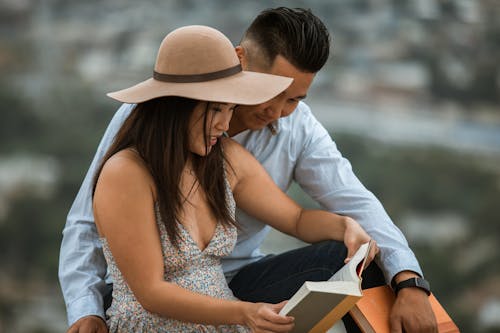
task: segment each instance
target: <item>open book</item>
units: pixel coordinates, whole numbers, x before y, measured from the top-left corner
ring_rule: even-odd
[[[327,281],[318,282],[306,281],[282,309],[279,315],[287,315],[295,317],[295,326],[291,333],[323,333],[330,328],[349,311],[362,296],[361,283],[361,273],[365,267],[366,261],[372,245],[372,241],[362,245],[348,263],[339,270]]]
[[[350,314],[358,325],[362,332],[367,333],[390,333],[390,323],[389,318],[390,312],[395,301],[395,295],[392,289],[388,285],[363,290],[363,298],[351,309]],[[432,293],[429,299],[437,321],[439,333],[458,333],[459,329]]]

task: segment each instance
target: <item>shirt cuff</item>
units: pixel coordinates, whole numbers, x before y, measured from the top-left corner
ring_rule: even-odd
[[[418,274],[423,277],[422,271],[415,256],[412,252],[398,251],[385,258],[382,264],[384,275],[387,283],[390,284],[395,275],[403,271],[412,271]]]
[[[67,311],[68,323],[69,326],[73,325],[76,321],[84,317],[89,316],[97,316],[102,318],[106,322],[102,299],[93,295],[87,295],[79,298],[70,303],[67,307]]]

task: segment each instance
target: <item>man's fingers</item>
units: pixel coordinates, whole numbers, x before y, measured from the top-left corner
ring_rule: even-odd
[[[102,325],[100,326],[99,326],[96,332],[97,333],[109,333],[109,331],[106,325]]]
[[[108,329],[106,328],[108,327],[100,327],[97,333],[109,333]]]
[[[402,323],[400,319],[398,318],[391,318],[390,321],[390,333],[402,333]]]
[[[371,240],[373,241],[373,244],[368,257],[368,264],[372,262],[377,254],[379,253],[379,249],[375,241]],[[367,266],[366,264],[365,268]]]
[[[350,247],[347,247],[348,253],[347,251],[347,255],[344,261],[345,265],[346,264],[351,260],[357,249],[355,251],[352,246],[348,246]]]
[[[80,319],[71,326],[66,333],[108,333],[108,329],[103,319],[97,316],[88,316]]]
[[[79,332],[79,328],[80,326],[78,322],[74,324],[70,327],[69,328],[66,333],[81,333]]]

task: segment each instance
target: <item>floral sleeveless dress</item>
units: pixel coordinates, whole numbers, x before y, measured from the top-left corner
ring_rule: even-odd
[[[155,205],[156,220],[160,235],[165,268],[164,279],[169,282],[174,283],[186,289],[217,298],[234,300],[236,299],[227,284],[220,261],[221,257],[229,255],[233,249],[237,239],[237,231],[234,226],[224,227],[221,223],[217,224],[213,237],[205,249],[201,251],[186,229],[180,224],[179,250],[175,248],[169,240],[165,227],[161,219],[157,205]],[[145,310],[137,300],[124,279],[116,264],[105,238],[101,238],[104,253],[113,282],[112,306],[107,310],[109,332],[113,333],[180,332],[218,332],[231,333],[235,332],[248,333],[251,329],[237,325],[228,325],[214,326],[183,322],[158,315]],[[234,217],[235,203],[229,185],[226,180],[226,191],[231,211]]]

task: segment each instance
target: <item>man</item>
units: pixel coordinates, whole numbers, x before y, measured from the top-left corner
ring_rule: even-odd
[[[401,232],[392,222],[377,199],[359,181],[353,173],[349,162],[343,158],[327,132],[314,117],[307,105],[302,102],[316,74],[327,60],[329,53],[329,35],[323,23],[308,10],[281,8],[263,11],[249,27],[236,51],[245,69],[293,77],[294,81],[286,91],[272,100],[257,106],[239,106],[233,115],[228,134],[245,147],[260,161],[280,188],[287,190],[293,179],[325,209],[352,217],[377,241],[381,253],[376,263],[382,270],[387,283],[401,283],[391,315],[391,324],[394,332],[437,332],[434,317],[425,291],[411,283],[423,275],[414,255]],[[70,327],[69,332],[107,332],[104,322],[104,298],[112,287],[105,282],[106,267],[93,220],[91,197],[91,182],[96,168],[119,127],[134,105],[123,105],[114,117],[102,140],[97,153],[69,214],[62,241],[59,276],[67,307]],[[251,301],[277,302],[290,298],[305,280],[325,280],[343,265],[343,260],[348,254],[344,245],[337,242],[324,242],[274,256],[263,256],[258,248],[270,230],[268,226],[238,211],[236,220],[242,226],[235,249],[230,257],[224,260],[223,265],[230,287],[238,298]],[[377,280],[377,267],[372,265],[364,275],[365,287],[383,283]]]

